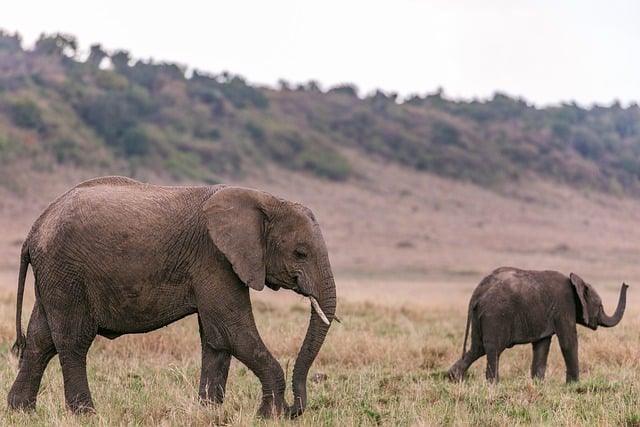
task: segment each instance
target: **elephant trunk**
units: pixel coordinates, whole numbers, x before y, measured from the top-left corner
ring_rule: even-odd
[[[615,313],[611,316],[609,316],[605,313],[603,308],[601,307],[600,311],[600,315],[599,324],[605,327],[612,327],[617,325],[621,320],[625,310],[626,304],[626,293],[628,286],[624,282],[621,287],[620,294],[618,304]]]
[[[294,397],[294,402],[290,410],[291,417],[295,417],[301,415],[305,409],[307,400],[306,387],[308,372],[320,349],[324,341],[331,322],[335,318],[336,304],[336,297],[335,282],[329,267],[323,270],[327,273],[318,290],[317,303],[322,310],[317,310],[312,307],[309,325],[302,345],[294,366],[293,372],[292,385]],[[323,320],[318,312],[323,313],[326,317],[327,323]]]

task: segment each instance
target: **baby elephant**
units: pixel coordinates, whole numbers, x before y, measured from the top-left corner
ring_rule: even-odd
[[[622,284],[617,308],[613,316],[608,316],[603,308],[601,299],[593,287],[571,272],[569,278],[556,271],[530,271],[502,266],[483,279],[474,291],[470,301],[462,357],[447,371],[450,380],[461,381],[470,365],[481,356],[487,354],[486,378],[491,382],[499,380],[499,358],[503,350],[517,344],[532,343],[533,355],[531,374],[533,378],[544,378],[550,343],[553,335],[557,334],[566,367],[566,383],[579,380],[578,347],[576,322],[595,330],[598,326],[611,327],[619,324],[625,309],[627,284]],[[470,351],[465,351],[471,322],[472,324]]]

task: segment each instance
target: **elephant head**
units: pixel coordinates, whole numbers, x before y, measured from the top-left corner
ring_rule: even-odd
[[[306,381],[308,372],[323,343],[336,309],[336,295],[335,284],[324,240],[318,224],[310,210],[301,205],[283,200],[266,193],[250,189],[235,187],[225,187],[216,192],[204,206],[208,231],[216,247],[225,255],[238,277],[248,286],[256,290],[262,290],[265,284],[272,289],[287,288],[309,298],[312,306],[308,329],[294,366],[293,381],[294,405],[289,409],[292,416],[301,414],[306,406]]]
[[[586,282],[576,274],[570,273],[570,281],[574,288],[580,304],[577,304],[577,322],[594,330],[599,326],[608,327],[613,327],[619,323],[624,313],[626,304],[626,293],[628,286],[623,283],[620,292],[617,308],[612,316],[607,315],[603,308],[602,301],[600,297],[592,286]]]

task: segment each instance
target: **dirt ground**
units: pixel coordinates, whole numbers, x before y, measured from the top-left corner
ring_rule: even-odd
[[[550,269],[578,273],[600,291],[606,304],[608,292],[612,295],[611,305],[615,304],[616,294],[622,280],[630,284],[630,304],[634,299],[634,284],[640,284],[640,200],[632,200],[533,181],[509,185],[499,191],[490,191],[476,186],[409,171],[394,165],[353,158],[359,175],[346,182],[327,183],[307,176],[275,170],[266,170],[258,176],[226,183],[258,188],[303,204],[312,209],[321,224],[338,284],[340,298],[420,302],[452,301],[465,306],[471,291],[481,278],[497,267],[504,265],[535,269]],[[60,169],[55,176],[37,176],[17,194],[0,186],[0,287],[11,289],[16,287],[19,250],[24,237],[39,214],[54,198],[76,183],[91,177],[81,170]],[[147,179],[155,183],[166,183],[159,179]]]

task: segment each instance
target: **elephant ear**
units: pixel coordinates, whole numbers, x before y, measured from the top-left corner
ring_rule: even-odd
[[[264,225],[266,218],[264,206],[273,196],[266,193],[251,189],[236,187],[226,187],[219,190],[207,200],[203,207],[205,213],[208,232],[215,245],[225,256],[231,264],[234,271],[245,284],[258,291],[264,289],[266,272],[265,261]]]
[[[589,312],[587,301],[587,297],[586,293],[589,286],[577,275],[571,272],[570,277],[570,283],[574,286],[582,307],[583,320],[585,325],[589,324]]]

